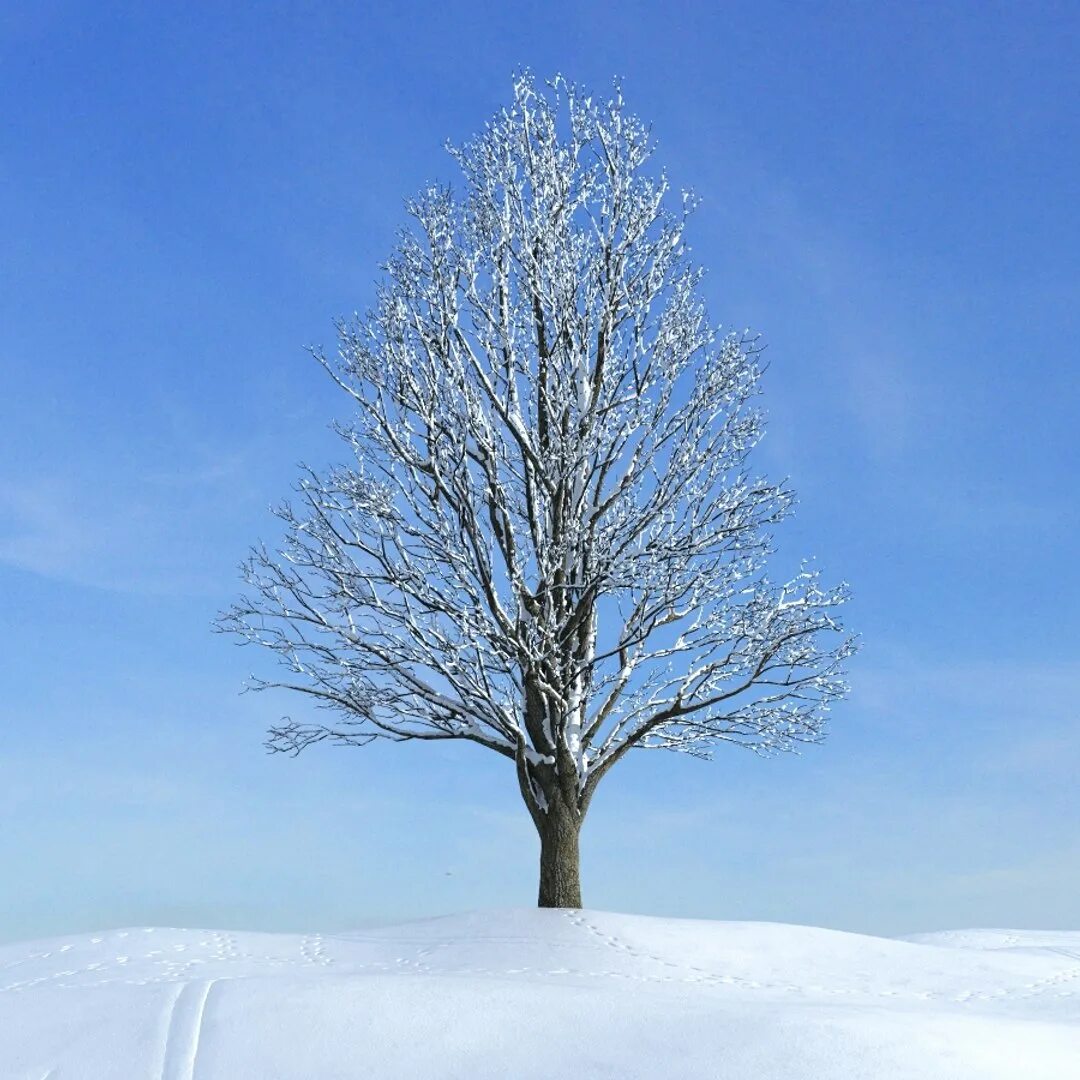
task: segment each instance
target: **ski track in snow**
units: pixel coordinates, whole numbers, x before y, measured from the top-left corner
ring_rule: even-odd
[[[350,934],[269,934],[187,929],[129,930],[0,948],[0,1077],[7,1047],[20,1046],[19,1015],[55,1015],[58,1051],[65,1053],[67,1018],[84,1008],[109,1022],[112,997],[96,997],[97,989],[127,995],[115,1016],[121,1032],[129,1006],[151,1033],[144,1073],[158,1080],[197,1080],[221,1067],[215,1059],[236,1036],[230,1025],[207,1027],[208,1020],[234,1016],[238,1001],[274,999],[277,978],[303,1001],[316,993],[347,1002],[352,994],[399,994],[405,980],[414,981],[417,998],[471,996],[470,979],[501,981],[510,993],[552,994],[556,987],[590,988],[618,1001],[651,989],[649,1008],[679,1011],[681,1002],[722,1010],[763,1009],[781,1016],[814,1017],[820,1005],[867,1017],[886,1017],[883,1030],[906,1017],[926,1017],[930,1033],[943,1023],[1050,1023],[1055,1038],[1067,1039],[1080,1020],[1080,935],[970,931],[906,941],[771,924],[698,924],[573,909],[450,917]],[[63,1080],[83,1076],[74,1060],[35,1050],[34,1071],[17,1074],[29,1080]],[[397,976],[395,984],[367,982]]]
[[[185,983],[181,985],[171,1005],[160,1076],[160,1080],[193,1080],[202,1036],[202,1029],[208,998],[217,979]]]

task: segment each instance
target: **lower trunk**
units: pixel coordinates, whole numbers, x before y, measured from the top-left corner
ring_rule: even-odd
[[[538,828],[540,839],[540,873],[538,906],[553,908],[581,908],[580,857],[579,842],[581,819],[565,811],[559,811],[554,806],[549,808]]]

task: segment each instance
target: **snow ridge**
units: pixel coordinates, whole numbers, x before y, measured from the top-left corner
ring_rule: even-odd
[[[477,912],[340,934],[278,934],[143,928],[0,947],[0,1076],[31,1080],[76,1076],[90,1080],[235,1080],[239,1075],[301,1080],[316,1076],[372,1075],[391,1080],[469,1075],[480,1080],[538,1080],[565,1075],[652,1080],[661,1075],[718,1080],[901,1080],[1075,1080],[1080,1059],[1080,932],[952,931],[900,940],[781,924],[651,918],[595,911],[530,909]]]

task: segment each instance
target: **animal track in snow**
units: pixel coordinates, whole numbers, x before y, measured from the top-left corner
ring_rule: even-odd
[[[568,910],[564,913],[571,923],[586,930],[610,947],[632,958],[652,962],[673,970],[690,973],[693,977],[684,981],[711,984],[720,983],[754,989],[763,988],[763,984],[731,975],[722,976],[692,964],[679,963],[639,949],[605,932],[590,922],[578,910]]]
[[[333,960],[326,952],[323,936],[317,934],[303,936],[301,940],[300,947],[301,954],[305,960],[312,964],[324,966],[331,964]]]

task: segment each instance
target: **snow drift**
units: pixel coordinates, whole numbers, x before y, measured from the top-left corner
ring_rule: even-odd
[[[0,947],[0,1078],[16,1080],[328,1080],[335,1078],[506,1080],[709,1078],[717,1080],[1073,1080],[1080,1075],[1080,932],[959,931],[895,940],[798,926],[663,919],[587,911],[517,910],[473,913],[333,936],[143,928]]]

